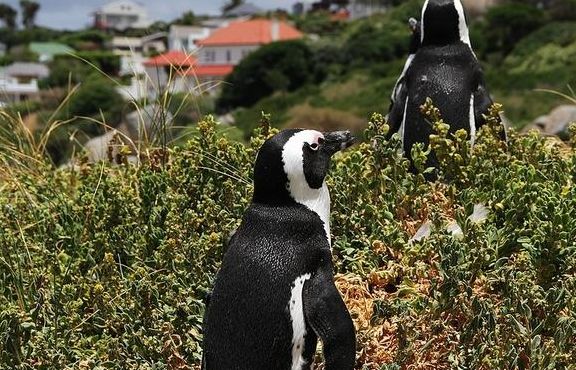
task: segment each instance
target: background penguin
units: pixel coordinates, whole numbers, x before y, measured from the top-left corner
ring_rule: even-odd
[[[253,202],[248,208],[239,227],[231,240],[215,282],[210,301],[205,313],[203,369],[212,370],[243,369],[248,370],[309,369],[313,363],[318,337],[323,343],[326,370],[352,370],[355,363],[355,333],[353,323],[333,280],[333,275],[329,224],[330,202],[329,192],[324,181],[333,154],[351,145],[353,140],[349,132],[322,133],[310,130],[285,130],[265,142],[258,154],[255,165]]]
[[[450,133],[462,129],[468,131],[470,139],[473,145],[476,132],[486,122],[482,115],[487,113],[493,102],[486,87],[482,69],[472,49],[463,6],[460,0],[426,0],[422,10],[420,35],[421,42],[416,52],[407,64],[407,68],[394,92],[393,101],[388,117],[391,128],[389,136],[399,131],[404,151],[409,157],[413,145],[418,142],[427,144],[433,127],[420,112],[420,108],[429,96],[440,111],[443,118],[450,126]],[[433,153],[429,157],[427,165],[437,167],[437,161]],[[502,129],[502,140],[506,138]]]

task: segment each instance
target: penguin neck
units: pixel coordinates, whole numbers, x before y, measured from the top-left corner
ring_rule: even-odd
[[[301,185],[293,185],[294,183],[290,181],[289,190],[291,196],[295,202],[304,206],[313,212],[316,213],[322,222],[329,245],[331,246],[330,225],[330,196],[328,188],[325,181],[319,189],[310,188],[305,182],[294,182]]]

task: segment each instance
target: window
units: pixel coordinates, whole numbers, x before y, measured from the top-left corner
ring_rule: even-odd
[[[204,55],[204,61],[207,63],[214,63],[216,59],[216,52],[213,50],[205,50]]]
[[[226,53],[226,60],[228,63],[231,62],[232,59],[231,50],[227,50]]]

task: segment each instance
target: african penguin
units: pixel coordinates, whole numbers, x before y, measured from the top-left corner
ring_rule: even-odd
[[[237,370],[293,370],[310,369],[313,363],[318,339],[322,340],[326,370],[342,370],[353,369],[355,362],[355,330],[350,315],[334,283],[329,223],[330,197],[325,181],[332,155],[352,144],[353,139],[349,132],[332,132],[323,134],[317,131],[293,129],[282,131],[266,141],[259,151],[254,168],[254,188],[253,199],[229,245],[218,273],[204,319],[204,351],[203,370]]]
[[[393,93],[393,100],[388,117],[390,128],[389,137],[398,132],[401,138],[404,152],[409,157],[414,144],[418,142],[428,144],[429,135],[433,133],[432,126],[420,111],[420,106],[424,104],[427,98],[431,98],[434,104],[440,111],[444,121],[450,124],[450,132],[454,133],[461,128],[468,132],[472,145],[477,131],[485,122],[484,116],[493,102],[488,92],[481,67],[472,49],[463,6],[460,0],[426,0],[423,6],[420,23],[420,43],[415,54],[411,55]],[[427,167],[438,167],[436,158],[432,152],[428,159]],[[502,129],[502,140],[506,139]]]

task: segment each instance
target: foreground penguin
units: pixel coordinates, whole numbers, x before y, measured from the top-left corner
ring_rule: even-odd
[[[413,145],[418,142],[427,144],[433,127],[420,112],[420,106],[424,104],[427,98],[431,98],[434,104],[440,110],[443,120],[450,124],[450,133],[464,128],[469,134],[470,139],[473,145],[476,133],[485,122],[483,115],[488,113],[488,109],[493,103],[486,87],[482,69],[472,49],[463,7],[460,0],[427,0],[423,6],[420,24],[421,30],[420,34],[421,40],[416,52],[409,57],[402,75],[393,93],[393,101],[388,118],[391,128],[389,135],[399,132],[404,151],[409,157]],[[431,155],[426,165],[437,167],[437,160]],[[504,129],[501,137],[505,139]]]
[[[203,370],[291,370],[310,369],[315,355],[318,338],[322,340],[326,370],[352,370],[355,363],[355,330],[347,309],[334,283],[329,225],[330,199],[325,180],[332,155],[352,144],[353,139],[349,132],[322,133],[310,130],[285,130],[265,142],[258,154],[255,165],[253,202],[248,208],[238,229],[230,241],[205,314]]]

